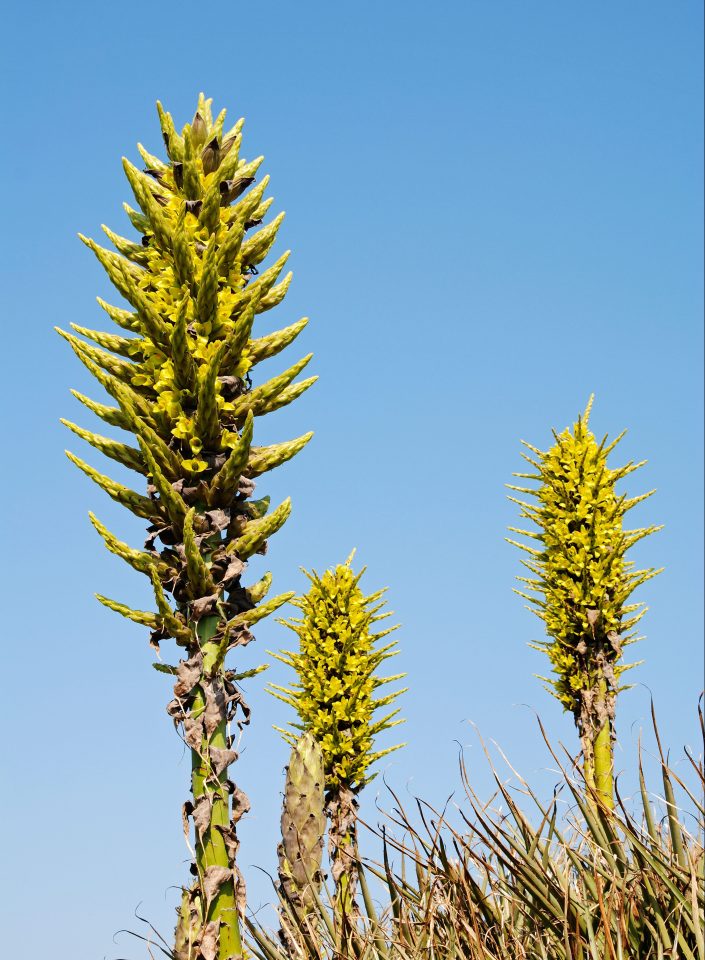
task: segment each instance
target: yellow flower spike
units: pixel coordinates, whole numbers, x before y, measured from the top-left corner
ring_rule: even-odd
[[[201,553],[194,529],[195,508],[193,506],[185,516],[183,527],[183,534],[184,552],[191,591],[194,599],[215,592],[216,587],[208,567]]]
[[[291,441],[285,442],[264,447],[252,447],[247,467],[247,476],[253,478],[261,475],[268,471],[273,469],[295,456],[313,437],[314,433],[310,432]]]
[[[145,235],[150,231],[149,222],[145,216],[140,212],[136,210],[125,201],[122,205],[132,225],[140,234]]]
[[[266,308],[260,304],[265,298],[272,295],[277,288],[276,282],[290,255],[290,251],[285,251],[271,267],[264,271],[253,281],[249,283],[242,293],[242,304],[258,301],[257,313],[263,312]],[[282,283],[289,283],[291,275],[289,273]]]
[[[308,324],[308,318],[305,317],[295,323],[281,330],[255,340],[251,341],[249,351],[251,360],[253,364],[257,363],[274,356],[293,342]]]
[[[142,245],[129,240],[117,234],[105,225],[101,223],[101,228],[118,252],[124,257],[134,263],[145,265],[149,262],[149,253]]]
[[[153,630],[158,629],[159,623],[158,615],[150,612],[134,610],[125,605],[98,594],[95,595],[97,600],[109,609],[138,624],[148,627]]]
[[[211,450],[216,448],[221,431],[216,398],[218,387],[217,380],[222,360],[226,350],[225,342],[220,342],[212,353],[211,358],[202,370],[198,391],[198,405],[196,417],[195,429],[205,448]]]
[[[180,161],[183,157],[183,140],[177,132],[171,114],[163,109],[161,102],[157,101],[157,108],[163,137],[168,154],[171,160],[176,161]]]
[[[69,451],[65,451],[68,458],[113,499],[130,509],[135,515],[151,521],[158,517],[158,507],[153,501],[100,473]]]
[[[289,272],[280,283],[273,287],[267,295],[262,297],[260,304],[260,312],[264,312],[273,308],[280,304],[285,297],[293,278],[293,273]]]
[[[134,364],[113,355],[107,351],[87,343],[61,329],[57,326],[54,330],[69,343],[80,358],[89,360],[112,377],[123,379],[131,377],[135,368]]]
[[[288,498],[270,514],[258,519],[253,520],[247,523],[243,534],[229,545],[227,549],[229,553],[236,553],[241,560],[245,560],[264,548],[267,539],[280,529],[286,521],[291,511],[291,500]]]
[[[372,608],[381,594],[365,597],[359,586],[359,575],[355,576],[350,566],[352,554],[347,563],[327,571],[320,577],[314,572],[306,572],[311,582],[309,593],[293,602],[302,612],[302,618],[280,621],[296,633],[299,639],[299,652],[272,654],[295,669],[297,680],[289,689],[270,685],[270,692],[283,693],[294,704],[300,724],[305,729],[314,729],[323,749],[327,788],[333,790],[343,786],[356,793],[368,781],[373,730],[378,733],[392,725],[387,717],[375,724],[373,717],[377,707],[393,701],[403,691],[397,691],[375,702],[372,694],[375,687],[405,675],[385,679],[376,678],[374,671],[383,655],[390,656],[397,641],[387,644],[383,651],[375,649],[376,638],[370,629],[374,614]],[[354,710],[341,712],[338,705],[342,703],[354,703]],[[285,731],[284,736],[292,745],[296,739],[296,733]]]
[[[308,354],[283,373],[240,397],[235,402],[235,416],[243,416],[250,410],[257,415],[279,399],[284,391],[295,378],[308,364],[312,358],[312,354]]]
[[[242,246],[241,254],[242,262],[250,266],[256,266],[265,258],[275,241],[277,232],[286,215],[282,211],[272,222],[248,239]]]
[[[110,351],[126,358],[133,357],[142,352],[143,346],[141,339],[135,338],[129,338],[90,329],[71,323],[71,328],[80,336],[91,340],[104,350]]]
[[[164,475],[147,441],[138,435],[138,441],[153,485],[159,495],[159,501],[153,505],[164,513],[164,520],[174,525],[178,531],[182,532],[187,511],[187,507],[182,497]]]
[[[60,422],[75,434],[105,455],[127,467],[141,474],[145,474],[146,470],[142,456],[139,450],[127,445],[84,429],[65,419],[61,418]]]
[[[240,478],[248,463],[254,426],[254,417],[251,412],[248,412],[241,434],[234,444],[228,443],[231,451],[228,457],[218,473],[212,481],[209,492],[209,502],[213,504],[230,501],[236,494]]]
[[[111,533],[98,519],[93,513],[89,511],[89,517],[94,527],[101,537],[109,551],[118,556],[135,569],[150,576],[153,569],[164,569],[166,565],[151,554],[141,551],[135,550]]]
[[[170,248],[172,242],[170,222],[164,210],[157,199],[154,182],[139,170],[125,158],[123,158],[123,167],[138,204],[144,214],[148,219],[150,228],[157,242],[165,249]]]
[[[88,409],[101,419],[107,424],[125,429],[129,429],[129,421],[126,415],[118,408],[96,402],[75,390],[70,390],[73,396]]]
[[[605,438],[599,445],[588,426],[592,396],[584,413],[570,429],[554,435],[555,443],[546,453],[524,442],[535,457],[525,457],[535,468],[537,473],[515,475],[539,482],[538,488],[507,486],[535,499],[534,504],[509,496],[520,507],[520,516],[536,525],[536,531],[511,526],[511,532],[530,538],[534,546],[506,538],[532,558],[521,562],[536,576],[517,578],[529,591],[516,590],[544,623],[549,640],[533,646],[545,650],[556,678],[547,681],[554,696],[573,714],[581,737],[586,783],[606,805],[612,805],[612,735],[619,674],[629,667],[620,663],[623,647],[635,638],[629,632],[643,612],[641,604],[625,604],[636,587],[661,571],[650,569],[634,572],[626,554],[632,544],[661,528],[652,526],[634,532],[622,529],[626,512],[651,494],[629,499],[616,491],[616,483],[643,463],[611,470],[606,460],[622,435],[607,446]],[[640,609],[636,619],[628,614]]]
[[[186,213],[183,206],[177,215],[172,243],[174,258],[174,274],[180,285],[190,286],[194,279],[195,268],[191,244],[186,225]]]

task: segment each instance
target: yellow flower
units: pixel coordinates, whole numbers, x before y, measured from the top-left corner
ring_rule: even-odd
[[[632,562],[626,559],[626,551],[636,542],[659,528],[654,526],[631,531],[623,530],[623,517],[636,502],[627,500],[616,489],[617,482],[642,465],[631,463],[614,471],[607,465],[608,456],[620,438],[608,446],[605,439],[600,445],[587,427],[592,399],[573,427],[556,436],[555,445],[545,453],[526,443],[532,455],[522,454],[536,472],[515,474],[520,478],[540,481],[537,488],[509,485],[511,489],[535,499],[534,504],[510,495],[520,507],[522,518],[530,520],[539,530],[531,534],[531,547],[509,540],[531,554],[523,563],[532,576],[519,578],[525,589],[515,591],[525,598],[544,622],[550,641],[545,645],[556,679],[550,681],[554,695],[569,709],[578,709],[577,691],[591,688],[596,678],[595,645],[595,624],[599,624],[601,638],[611,629],[622,637],[616,646],[601,641],[600,655],[621,672],[627,667],[616,667],[623,646],[636,639],[632,630],[645,612],[642,604],[624,605],[634,589],[660,571],[650,569],[634,572]],[[512,526],[512,532],[527,535],[527,531]]]
[[[352,555],[346,563],[326,572],[320,577],[315,573],[307,573],[312,585],[309,593],[293,602],[303,612],[301,619],[281,621],[296,633],[299,639],[299,652],[273,655],[296,670],[297,680],[289,689],[270,685],[270,693],[294,705],[298,715],[297,728],[312,729],[322,748],[327,787],[334,788],[343,783],[357,790],[372,778],[368,768],[375,760],[394,749],[373,752],[373,732],[380,732],[401,722],[396,708],[377,721],[373,719],[379,709],[392,703],[402,691],[398,690],[375,701],[374,694],[378,688],[403,676],[379,677],[376,672],[379,665],[397,652],[395,641],[379,649],[377,642],[397,628],[391,627],[372,634],[372,625],[390,614],[380,612],[384,590],[366,597],[359,586],[361,574],[355,575],[351,569]],[[298,735],[288,731],[281,732],[292,744]]]

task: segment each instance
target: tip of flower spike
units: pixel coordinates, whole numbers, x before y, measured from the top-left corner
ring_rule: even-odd
[[[584,412],[582,416],[582,421],[586,427],[588,423],[591,411],[595,398],[595,394],[591,393],[589,398]]]
[[[99,533],[106,528],[92,511],[88,511],[88,516],[90,521],[93,526]]]

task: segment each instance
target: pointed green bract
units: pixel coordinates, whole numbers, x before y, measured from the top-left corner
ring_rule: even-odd
[[[288,253],[258,275],[258,267],[273,247],[283,216],[259,226],[271,202],[263,197],[268,178],[254,183],[262,157],[249,161],[240,155],[242,121],[224,135],[224,110],[214,122],[208,100],[201,96],[195,118],[178,133],[170,115],[158,104],[160,122],[169,160],[165,162],[140,146],[145,171],[124,159],[124,168],[138,208],[125,208],[140,237],[126,238],[104,226],[116,253],[82,236],[131,310],[98,301],[120,333],[109,333],[72,325],[75,333],[59,332],[118,406],[111,406],[74,394],[97,417],[134,435],[135,443],[127,445],[64,420],[76,436],[148,480],[134,491],[69,453],[70,459],[111,497],[151,524],[144,551],[129,547],[92,518],[108,549],[151,579],[157,612],[135,610],[100,595],[105,606],[150,629],[153,646],[171,637],[186,651],[175,669],[176,681],[169,712],[193,754],[192,800],[186,806],[195,826],[196,882],[185,891],[175,953],[185,960],[206,957],[223,960],[241,955],[238,915],[244,908],[244,888],[235,864],[236,826],[247,801],[226,776],[236,756],[229,731],[230,721],[246,722],[250,713],[225,662],[227,652],[253,639],[248,629],[291,597],[286,593],[260,604],[270,584],[267,579],[248,587],[241,582],[249,556],[266,551],[268,538],[281,528],[291,511],[290,500],[268,514],[268,498],[251,501],[256,477],[291,458],[306,444],[303,439],[265,447],[252,447],[255,419],[295,400],[316,378],[295,379],[309,361],[309,355],[267,381],[253,384],[253,367],[291,344],[307,323],[303,320],[275,332],[257,329],[259,316],[282,301],[291,277],[280,278]]]
[[[532,576],[518,578],[523,588],[516,591],[531,604],[531,609],[543,620],[549,639],[533,645],[547,654],[554,675],[546,681],[554,696],[573,713],[582,738],[586,779],[609,805],[612,801],[612,728],[616,698],[622,674],[632,666],[622,662],[623,648],[637,639],[634,628],[645,612],[644,604],[628,602],[635,589],[661,571],[653,569],[635,570],[627,552],[637,541],[661,528],[653,526],[626,531],[622,525],[627,512],[651,493],[630,499],[616,489],[617,482],[644,464],[631,462],[616,470],[608,467],[608,456],[620,440],[598,443],[588,426],[592,397],[584,414],[571,429],[555,435],[555,444],[545,453],[526,443],[531,455],[524,454],[534,471],[514,475],[538,483],[537,487],[509,485],[518,495],[509,498],[519,505],[522,518],[534,523],[536,530],[509,528],[515,533],[529,538],[529,543],[509,540],[527,555],[522,562]]]

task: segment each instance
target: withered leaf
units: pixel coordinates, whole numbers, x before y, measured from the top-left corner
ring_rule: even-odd
[[[232,824],[236,823],[251,809],[250,801],[245,793],[233,784],[232,801]]]
[[[609,641],[615,653],[618,657],[622,655],[622,648],[620,635],[615,631],[610,631],[607,635]]]
[[[202,935],[199,948],[201,957],[205,960],[216,960],[219,942],[219,921],[210,921],[205,927]]]
[[[197,718],[190,714],[183,718],[184,740],[190,748],[196,751],[200,751],[203,734],[203,720],[201,716]]]
[[[233,879],[232,870],[218,865],[211,865],[204,871],[202,883],[201,885],[206,902],[208,905],[218,893],[222,886]]]
[[[238,494],[246,498],[250,497],[254,491],[256,485],[254,481],[244,475],[240,477],[238,488]]]
[[[210,799],[207,795],[202,795],[197,799],[195,804],[192,808],[192,816],[196,830],[198,836],[203,836],[210,826],[210,822],[212,809],[212,803]]]
[[[223,837],[224,842],[229,860],[233,862],[236,860],[239,844],[234,826],[227,827],[220,825],[216,825],[216,829],[220,832]]]
[[[227,527],[230,519],[229,511],[219,508],[207,511],[206,511],[205,515],[208,519],[213,530],[220,532]]]
[[[594,608],[588,608],[586,614],[588,623],[593,630],[600,620],[601,614],[599,610]]]
[[[247,645],[255,639],[253,634],[245,626],[239,626],[230,632],[230,641],[228,647],[230,649],[237,647],[243,647]]]
[[[236,557],[232,557],[229,562],[223,576],[223,583],[227,586],[237,579],[241,575],[244,570],[246,565],[243,561]]]
[[[177,699],[170,701],[166,708],[168,714],[176,724],[183,721],[185,715],[183,705]]]
[[[179,661],[177,668],[177,680],[174,686],[174,696],[179,699],[185,697],[193,688],[197,684],[201,674],[203,658],[202,653],[199,651],[189,659]]]
[[[156,554],[154,547],[154,543],[157,538],[162,538],[162,533],[165,531],[171,530],[171,528],[156,524],[152,524],[147,528],[148,532],[148,535],[145,541],[144,547],[146,551]]]
[[[219,599],[219,594],[213,594],[192,601],[191,606],[191,618],[195,621],[199,620],[204,616],[210,615],[215,612],[217,603]]]
[[[235,867],[235,891],[238,910],[241,917],[245,916],[247,906],[246,887],[243,874]],[[236,960],[236,958],[230,958],[230,960]]]
[[[189,819],[194,809],[191,801],[186,801],[182,806],[182,825],[187,844],[189,843]]]
[[[210,747],[209,754],[214,773],[218,776],[231,764],[235,762],[238,758],[238,754],[236,750]]]
[[[202,684],[205,695],[206,701],[205,709],[203,713],[203,720],[207,736],[210,737],[220,724],[224,722],[226,718],[226,705],[225,692],[221,683],[212,680]]]

